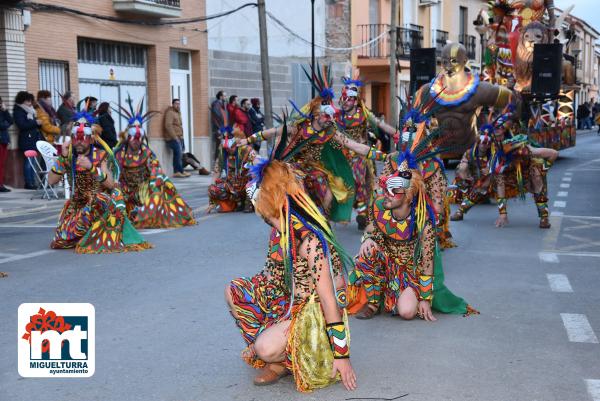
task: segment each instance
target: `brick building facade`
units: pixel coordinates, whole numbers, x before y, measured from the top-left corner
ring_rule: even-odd
[[[40,88],[54,92],[56,108],[60,102],[57,91],[71,90],[77,99],[92,95],[103,101],[123,104],[129,93],[135,100],[145,96],[147,109],[163,111],[171,104],[171,98],[182,98],[182,113],[184,121],[186,148],[198,156],[206,167],[210,164],[210,143],[208,111],[208,53],[205,21],[178,25],[146,25],[103,20],[92,16],[84,16],[62,11],[45,11],[32,9],[30,13],[8,8],[0,8],[0,94],[12,110],[14,95],[22,89],[35,94]],[[144,20],[157,21],[194,18],[205,15],[205,0],[83,0],[76,2],[65,0],[38,0],[38,3],[69,8],[91,14],[139,22]],[[170,154],[163,141],[163,118],[160,114],[149,123],[148,132],[151,145],[168,171],[171,167]],[[17,132],[13,129],[7,175],[7,185],[22,185],[21,154],[16,148]],[[115,117],[117,130],[125,128],[125,122]]]

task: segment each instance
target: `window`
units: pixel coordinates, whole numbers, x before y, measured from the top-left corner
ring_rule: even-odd
[[[170,68],[172,69],[189,70],[189,53],[184,51],[171,50],[170,55]]]
[[[78,41],[78,61],[81,62],[105,64],[138,67],[144,67],[146,64],[146,47],[142,45],[114,42],[93,40],[91,39],[80,38]]]
[[[311,98],[311,92],[312,88],[310,83],[303,70],[301,64],[297,63],[292,63],[292,78],[293,88],[292,97],[295,103],[300,107],[307,103]]]
[[[459,37],[463,37],[467,34],[468,28],[467,26],[468,22],[468,9],[465,7],[460,6],[459,11]]]
[[[62,102],[59,94],[63,94],[70,89],[69,80],[69,71],[68,62],[62,61],[41,59],[39,62],[39,79],[40,89],[51,91],[53,107],[58,108]]]

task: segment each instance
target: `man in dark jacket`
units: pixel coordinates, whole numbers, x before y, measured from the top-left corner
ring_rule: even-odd
[[[8,153],[8,147],[10,140],[8,132],[8,128],[13,124],[13,120],[9,112],[6,108],[4,102],[0,96],[0,192],[10,192],[10,190],[4,186],[4,182],[5,166]]]
[[[20,150],[23,152],[30,150],[36,150],[36,142],[43,139],[39,129],[41,122],[37,117],[35,110],[33,107],[34,96],[30,93],[22,91],[17,94],[15,101],[15,105],[13,111],[14,122],[19,130],[18,145]],[[25,189],[29,189],[33,190],[37,189],[35,178],[35,171],[26,158],[24,160],[24,171]]]
[[[211,118],[213,138],[213,161],[219,156],[219,147],[222,138],[221,129],[229,125],[229,114],[227,109],[226,94],[222,90],[216,93],[216,98],[211,105]]]
[[[251,103],[251,107],[248,112],[248,113],[252,128],[252,133],[255,134],[265,129],[264,122],[264,115],[260,109],[260,100],[257,98],[252,98],[250,102]],[[253,147],[257,152],[260,148],[260,144],[254,144]]]
[[[118,142],[114,119],[112,118],[110,106],[108,102],[102,102],[98,108],[98,122],[102,129],[101,139],[105,141],[110,148],[114,148]]]

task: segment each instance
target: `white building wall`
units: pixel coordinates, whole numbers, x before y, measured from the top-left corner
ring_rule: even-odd
[[[230,52],[250,54],[260,54],[258,11],[257,7],[248,7],[240,11],[223,18],[220,18],[207,22],[209,50],[218,50]],[[266,4],[266,9],[293,31],[306,40],[311,41],[311,5],[309,1],[268,0]],[[291,37],[290,34],[277,25],[267,15],[267,24],[269,55],[273,57],[310,57],[311,53],[310,45]],[[315,43],[321,45],[325,44],[325,34],[326,12],[325,0],[315,0]],[[246,0],[206,0],[206,14],[211,15],[234,9],[246,3]],[[316,57],[322,56],[323,52],[316,47]]]

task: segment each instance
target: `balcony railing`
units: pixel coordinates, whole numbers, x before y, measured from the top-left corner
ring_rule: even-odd
[[[446,45],[447,42],[449,37],[449,33],[445,31],[435,29],[432,33],[433,35],[432,44],[432,46],[436,48],[436,55],[437,57],[441,57],[442,52],[442,48]]]
[[[474,60],[476,56],[476,37],[472,35],[462,34],[463,35],[459,35],[459,43],[463,44],[466,48],[467,56],[469,59]]]
[[[416,25],[411,24],[410,27],[404,28],[398,28],[397,33],[397,47],[396,51],[399,58],[408,58],[410,55],[410,49],[423,48],[423,27]]]
[[[380,40],[359,49],[358,57],[367,58],[384,58],[389,57],[389,34],[383,36]],[[358,25],[359,35],[361,38],[361,43],[367,42],[379,36],[385,32],[389,31],[389,24],[365,24],[363,25]]]
[[[423,48],[423,27],[416,25],[411,25],[410,27],[402,28],[397,28],[397,40],[396,53],[399,58],[408,58],[410,55],[410,50],[414,48]],[[384,36],[378,41],[362,48],[359,51],[358,57],[365,58],[385,58],[389,57],[389,34]],[[389,24],[365,24],[357,26],[362,43],[367,42],[389,31]]]
[[[181,16],[180,0],[113,0],[113,6],[116,11],[160,18],[164,17],[169,18],[175,18]]]

